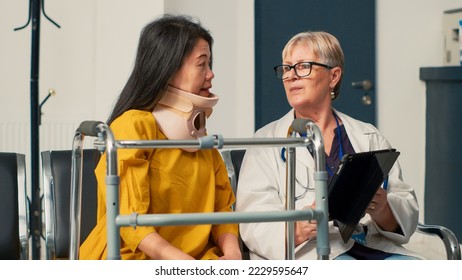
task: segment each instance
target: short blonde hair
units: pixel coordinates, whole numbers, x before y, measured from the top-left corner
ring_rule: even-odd
[[[342,80],[344,68],[344,54],[339,42],[336,37],[326,32],[320,31],[309,31],[307,32],[302,32],[297,34],[290,39],[285,46],[282,52],[282,59],[284,59],[293,49],[296,45],[305,44],[306,48],[311,48],[313,52],[320,60],[319,62],[334,67],[340,67],[342,70],[342,75],[339,81],[334,88],[333,91],[335,94],[333,101],[338,97]]]

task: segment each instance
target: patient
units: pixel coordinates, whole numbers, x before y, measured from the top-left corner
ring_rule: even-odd
[[[117,140],[164,140],[195,139],[206,134],[206,120],[212,112],[212,107],[218,102],[218,96],[210,92],[214,75],[212,71],[212,37],[201,25],[189,17],[166,15],[145,26],[141,34],[134,68],[107,122]],[[118,149],[118,168],[120,176],[120,214],[143,214],[218,212],[231,212],[235,199],[222,158],[217,150],[136,148],[138,149]],[[223,225],[150,226],[124,227],[120,228],[121,259],[242,259],[237,237],[238,227],[235,223]],[[105,183],[106,155],[103,155],[95,171],[98,183],[98,203],[97,224],[80,248],[80,259],[107,259],[106,218],[106,187]]]
[[[274,67],[276,77],[283,82],[287,99],[292,108],[285,116],[263,127],[255,133],[255,137],[286,137],[290,126],[295,118],[312,119],[320,129],[323,136],[326,158],[326,168],[331,178],[344,154],[392,148],[390,144],[373,125],[359,121],[334,109],[331,102],[339,96],[344,66],[344,56],[338,40],[330,34],[323,32],[303,32],[296,35],[289,40],[282,52],[282,64]],[[421,257],[405,249],[401,244],[407,243],[417,227],[419,209],[413,189],[402,180],[400,165],[396,163],[390,172],[387,190],[379,188],[360,222],[364,231],[358,232],[356,240],[351,239],[345,244],[342,239],[338,229],[333,223],[329,221],[330,259],[413,259]],[[251,148],[246,151],[239,176],[236,211],[273,211],[285,209],[286,162],[280,148]],[[250,251],[251,259],[283,259],[285,255],[285,230],[284,223],[253,223],[240,225],[241,237]],[[314,158],[307,148],[297,153],[296,172],[296,209],[314,206]],[[300,221],[295,223],[295,231],[296,259],[317,259],[316,244],[316,222]]]

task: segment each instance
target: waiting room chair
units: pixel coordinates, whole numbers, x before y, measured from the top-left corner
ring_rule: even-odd
[[[45,151],[41,152],[43,178],[45,229],[45,235],[46,259],[69,259],[70,237],[70,213],[71,201],[70,203],[71,181],[72,150],[62,150],[58,151]],[[80,244],[84,241],[96,224],[97,202],[97,184],[94,170],[100,158],[100,152],[95,149],[85,149],[83,156],[82,183],[82,195]]]
[[[456,236],[453,232],[444,226],[436,225],[427,225],[422,223],[418,223],[416,233],[438,237],[442,241],[446,255],[448,260],[461,260],[461,252],[460,245]],[[239,149],[235,150],[225,150],[221,151],[222,156],[227,168],[229,178],[235,194],[237,190],[237,184],[240,170],[244,155],[245,155],[245,149]],[[241,240],[242,245],[243,257],[248,258],[249,254],[249,250]]]
[[[1,152],[0,155],[0,218],[1,224],[0,229],[0,259],[7,260],[25,260],[29,259],[29,203],[27,197],[26,184],[25,154]]]
[[[242,162],[245,153],[245,149],[240,149],[236,150],[225,150],[221,152],[221,154],[225,163],[232,188],[235,194],[237,193],[237,183]]]
[[[220,152],[224,161],[227,169],[228,175],[234,194],[238,193],[237,192],[237,184],[239,177],[239,173],[244,155],[245,153],[245,149],[238,149],[234,150],[224,150]],[[250,260],[250,252],[248,248],[243,241],[239,237],[239,242],[241,249],[242,255],[242,259],[246,260]]]

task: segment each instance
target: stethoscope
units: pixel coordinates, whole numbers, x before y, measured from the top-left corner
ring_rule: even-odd
[[[337,127],[336,126],[338,136],[339,150],[339,157],[340,161],[342,159],[344,154],[343,150],[342,141],[342,137],[338,116],[333,112]],[[310,188],[308,182],[309,178],[307,181],[306,187],[302,184],[296,178],[296,182],[305,189],[304,193],[303,194],[296,197],[296,201],[297,200],[305,196],[306,192],[309,190],[314,190],[314,188]],[[284,146],[281,150],[281,158],[285,163],[286,161],[286,156],[285,158],[286,149]],[[331,178],[334,176],[334,173],[326,163],[326,170]],[[388,185],[388,175],[384,180],[383,184],[383,188],[387,191]],[[306,134],[300,134],[301,137],[306,137]],[[307,179],[308,177],[308,170],[307,172]]]
[[[338,136],[339,150],[339,159],[342,159],[344,154],[343,150],[342,141],[342,137],[338,116],[334,113],[333,112],[337,127],[336,128]],[[285,158],[286,149],[284,146],[281,150],[281,158],[285,164],[286,161],[286,156]],[[330,176],[332,177],[334,174],[333,172],[327,164],[326,162],[326,169]],[[299,135],[302,137],[306,137],[306,134],[304,133]]]
[[[338,116],[333,112],[337,127],[338,140],[339,146],[339,159],[342,159],[344,154],[342,144],[342,138],[340,126],[338,118]],[[305,191],[300,195],[296,196],[296,200],[303,198],[306,194],[308,190],[314,191],[314,187],[310,187],[308,181],[309,183],[308,169],[307,171],[307,182],[306,187],[303,183],[302,185],[296,177],[296,181]],[[280,156],[284,163],[286,162],[286,156],[285,158],[286,149],[284,146],[281,150],[281,152]],[[334,173],[326,163],[326,170],[328,173],[331,178],[334,174]],[[301,137],[306,137],[306,134],[302,133],[304,134],[300,134]]]

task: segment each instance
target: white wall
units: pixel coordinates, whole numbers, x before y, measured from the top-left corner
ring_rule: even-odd
[[[207,124],[209,134],[221,134],[225,137],[252,137],[254,130],[254,59],[253,52],[254,48],[253,39],[254,35],[253,30],[254,23],[253,18],[253,1],[243,0],[223,0],[219,1],[209,0],[166,0],[165,5],[166,12],[177,13],[185,13],[199,18],[204,26],[209,29],[214,38],[213,55],[213,69],[215,76],[212,91],[220,97],[218,104],[214,107],[214,112]]]
[[[47,14],[63,27],[59,30],[43,17],[41,21],[40,100],[45,97],[49,88],[55,88],[57,93],[44,105],[41,132],[41,149],[69,149],[74,130],[81,121],[89,119],[106,120],[114,101],[127,79],[133,63],[140,30],[149,21],[165,11],[191,14],[199,17],[215,38],[213,91],[221,97],[208,124],[209,133],[219,133],[226,137],[251,137],[254,128],[253,35],[253,1],[245,0],[136,0],[132,1],[114,0],[82,0],[77,2],[68,0],[46,0],[45,5]],[[401,153],[400,159],[406,180],[415,187],[419,201],[423,204],[425,160],[425,85],[419,78],[419,68],[425,66],[441,66],[443,62],[443,40],[442,19],[443,11],[462,7],[462,0],[377,0],[377,32],[378,58],[377,69],[378,127]],[[0,95],[0,134],[11,134],[9,140],[0,143],[0,150],[29,153],[28,132],[29,117],[31,32],[30,26],[21,31],[13,32],[14,28],[24,24],[27,16],[27,1],[1,0],[0,16],[0,84],[2,88]],[[8,129],[9,125],[20,123],[20,131]]]
[[[443,37],[443,11],[462,7],[462,1],[446,0],[377,0],[377,37],[378,55],[377,68],[378,128],[401,153],[399,160],[402,166],[404,179],[414,187],[421,206],[421,220],[423,221],[424,184],[425,180],[425,140],[426,102],[425,83],[419,79],[419,67],[431,67],[443,65],[444,42]]]
[[[164,11],[163,1],[139,0],[129,2],[121,0],[82,0],[77,2],[69,0],[46,0],[45,5],[46,14],[60,25],[60,30],[42,16],[41,21],[40,52],[39,102],[46,97],[49,88],[55,88],[56,94],[43,105],[42,124],[40,128],[40,149],[70,149],[74,131],[82,120],[106,120],[115,99],[128,78],[135,55],[139,33],[145,24]],[[14,28],[26,23],[28,10],[27,1],[1,0],[3,5],[0,11],[0,36],[2,40],[0,47],[0,84],[2,85],[0,109],[0,134],[17,133],[4,125],[13,122],[22,124],[20,134],[28,134],[30,129],[30,70],[31,48],[31,25],[22,30],[13,32]],[[29,154],[29,143],[22,144],[26,140],[18,138],[15,143],[0,143],[0,150],[12,150]]]

